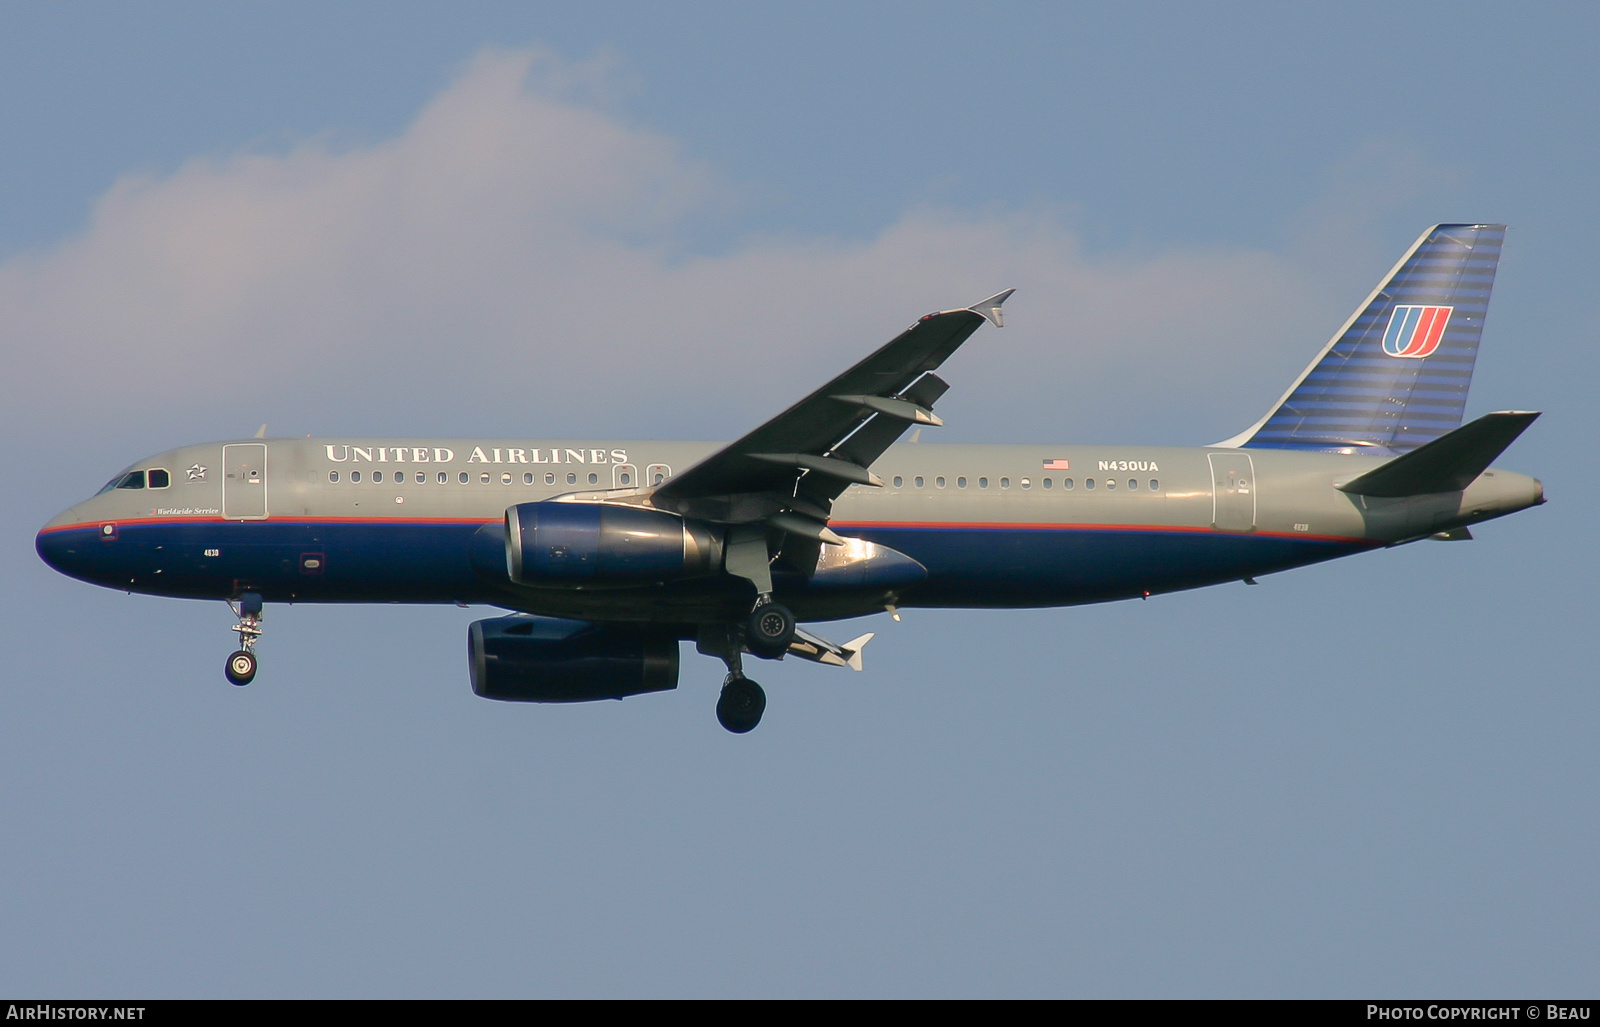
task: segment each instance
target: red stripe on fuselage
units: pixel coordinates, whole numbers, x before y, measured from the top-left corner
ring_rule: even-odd
[[[1098,523],[1025,522],[830,521],[830,527],[836,530],[963,530],[994,531],[1017,530],[1040,531],[1126,532],[1249,536],[1357,544],[1382,544],[1375,540],[1356,537],[1273,531],[1223,532],[1203,526]],[[244,520],[213,518],[110,518],[43,529],[39,534],[100,528],[103,524],[129,525],[174,524],[330,524],[382,526],[386,525],[415,526],[421,525],[466,526],[498,523],[500,518],[427,518],[306,517],[302,516]]]
[[[1209,527],[1198,526],[1097,523],[1021,522],[853,522],[830,521],[830,527],[836,530],[906,529],[1075,531],[1179,533],[1213,535],[1219,534],[1284,538],[1347,543],[1368,543],[1374,541],[1364,538],[1292,532],[1255,531],[1249,532],[1221,532]]]
[[[191,525],[258,524],[359,524],[380,525],[393,524],[416,525],[479,525],[499,522],[501,518],[435,518],[431,517],[405,518],[273,516],[268,518],[226,519],[219,517],[148,517],[110,518],[44,528],[38,534],[95,528],[105,524],[127,525],[174,524]]]

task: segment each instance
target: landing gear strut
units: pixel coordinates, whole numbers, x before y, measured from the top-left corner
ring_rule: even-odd
[[[714,655],[722,659],[729,670],[716,706],[717,721],[728,731],[738,734],[748,733],[759,724],[766,705],[766,695],[757,683],[745,677],[742,667],[742,654],[743,642],[735,625],[726,624],[705,627],[702,631],[698,644],[699,651],[707,655]]]
[[[226,664],[225,673],[228,681],[237,686],[247,685],[254,679],[258,664],[253,651],[257,641],[263,632],[261,625],[263,610],[263,597],[257,593],[244,593],[237,602],[229,601],[230,608],[240,620],[232,629],[238,633],[240,649],[231,654]]]

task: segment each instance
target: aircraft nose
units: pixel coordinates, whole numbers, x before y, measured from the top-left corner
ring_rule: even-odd
[[[48,522],[37,534],[35,544],[36,551],[43,561],[57,571],[72,577],[88,580],[88,554],[86,544],[96,542],[92,535],[74,524],[73,511],[68,511]]]
[[[66,537],[67,532],[55,531],[48,525],[39,531],[36,537],[36,550],[42,560],[54,569],[65,574],[71,574],[70,558],[74,555]]]

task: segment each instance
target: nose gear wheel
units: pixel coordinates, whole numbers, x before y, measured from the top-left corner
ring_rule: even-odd
[[[239,686],[247,685],[253,680],[257,669],[257,661],[253,653],[245,650],[235,651],[229,658],[225,670],[225,676],[230,683]]]

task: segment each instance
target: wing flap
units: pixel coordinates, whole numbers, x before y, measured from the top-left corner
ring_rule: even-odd
[[[939,424],[930,406],[949,387],[932,372],[986,321],[999,325],[1001,306],[1013,290],[1006,290],[972,307],[929,314],[833,380],[735,442],[669,480],[653,492],[651,502],[661,508],[729,523],[767,519],[776,511],[809,504],[808,514],[827,513],[833,500],[850,484],[881,485],[867,468],[911,424]],[[796,488],[802,479],[812,484],[803,489]]]

